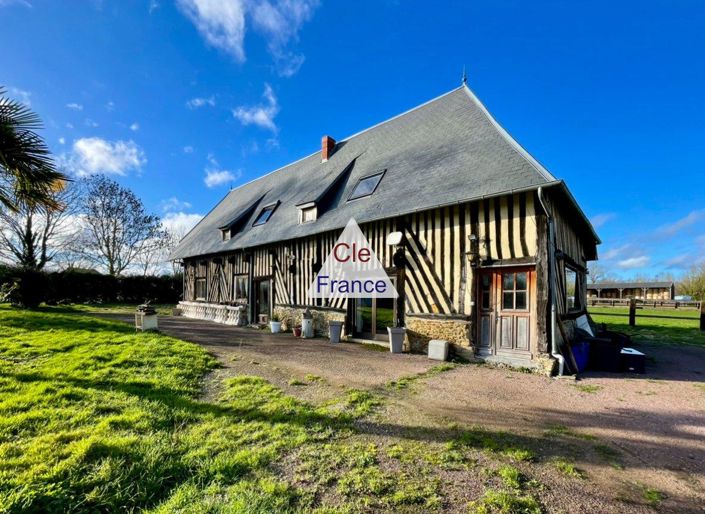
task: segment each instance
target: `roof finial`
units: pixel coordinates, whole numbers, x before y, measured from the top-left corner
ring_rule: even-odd
[[[467,83],[467,76],[466,72],[465,65],[463,65],[462,80],[461,78],[462,85],[466,85]]]

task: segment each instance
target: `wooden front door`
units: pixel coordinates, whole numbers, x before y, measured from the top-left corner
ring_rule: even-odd
[[[478,301],[479,322],[478,327],[478,355],[489,355],[529,356],[534,315],[532,311],[535,276],[534,268],[508,268],[482,271],[479,276]]]

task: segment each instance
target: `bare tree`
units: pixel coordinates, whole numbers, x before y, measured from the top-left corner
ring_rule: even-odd
[[[593,262],[588,266],[589,272],[588,276],[592,284],[597,283],[602,281],[606,277],[606,273],[603,267],[597,262]]]
[[[700,264],[694,265],[685,273],[677,285],[678,294],[688,295],[692,296],[695,300],[705,301],[705,262],[701,262]]]
[[[50,193],[50,205],[30,204],[19,201],[16,202],[16,210],[4,209],[0,210],[0,257],[19,266],[41,271],[48,264],[52,262],[63,252],[68,250],[79,234],[79,225],[76,221],[80,205],[81,183],[68,183],[63,189]]]
[[[85,228],[81,239],[82,253],[86,259],[103,268],[111,275],[116,276],[121,274],[129,267],[138,262],[139,257],[148,245],[164,236],[159,216],[147,214],[143,203],[132,191],[103,176],[95,176],[88,180],[86,194],[82,203]]]
[[[159,273],[169,269],[167,265],[171,234],[166,229],[161,229],[158,237],[152,240],[145,242],[141,251],[136,260],[135,265],[141,269],[143,276]]]

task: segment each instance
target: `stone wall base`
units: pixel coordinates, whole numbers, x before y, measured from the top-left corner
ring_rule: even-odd
[[[329,321],[340,321],[345,322],[345,313],[336,311],[326,310],[317,310],[314,308],[309,308],[313,318],[313,328],[316,335],[327,337],[329,336]],[[279,318],[282,322],[282,330],[289,331],[302,324],[302,316],[305,308],[298,307],[276,306],[273,311]],[[344,336],[346,327],[343,327],[343,334]]]
[[[416,317],[407,315],[405,319],[405,323],[407,330],[407,336],[410,346],[412,352],[427,353],[428,342],[433,339],[440,339],[448,341],[451,345],[451,350],[455,353],[460,354],[473,355],[473,350],[470,340],[470,331],[471,325],[469,321],[460,319],[443,319],[420,317]]]

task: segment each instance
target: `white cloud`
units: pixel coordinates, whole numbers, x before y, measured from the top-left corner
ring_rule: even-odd
[[[274,59],[279,75],[292,76],[304,62],[304,56],[286,49],[289,44],[298,39],[298,34],[302,27],[312,16],[319,4],[319,0],[278,0],[274,1],[234,0],[177,0],[181,9],[197,28],[208,44],[228,53],[238,62],[245,62],[244,38],[248,19],[252,22],[252,27],[266,39],[269,52]]]
[[[287,50],[286,48],[290,41],[298,40],[298,33],[305,22],[311,18],[319,4],[318,0],[278,0],[273,3],[266,0],[254,4],[252,10],[252,16],[254,27],[267,38],[269,51],[274,58],[277,69],[280,75],[287,77],[291,76],[297,72],[305,60],[304,56]]]
[[[214,47],[224,51],[233,57],[238,62],[242,62],[246,59],[243,45],[245,32],[245,6],[243,0],[178,0],[178,5],[187,17],[192,21],[207,43]]]
[[[213,188],[224,184],[231,183],[239,179],[241,175],[241,170],[234,171],[221,168],[218,162],[213,155],[209,154],[208,156],[208,160],[210,164],[205,170],[204,184],[209,188]]]
[[[14,87],[9,87],[9,94],[21,103],[29,107],[31,106],[31,98],[32,94],[31,92]]]
[[[82,104],[74,103],[69,103],[65,106],[69,109],[77,111],[83,111],[83,106]]]
[[[148,10],[149,14],[152,14],[155,10],[159,8],[160,6],[159,2],[156,0],[151,0],[149,4],[149,6]]]
[[[113,101],[108,101],[105,106],[106,110],[110,112],[111,112],[115,109],[115,105]]]
[[[695,224],[705,220],[705,209],[701,209],[692,211],[684,217],[672,223],[663,225],[656,231],[658,235],[669,237],[674,236],[683,230]]]
[[[236,176],[231,171],[227,170],[214,170],[206,170],[206,175],[204,179],[204,184],[209,188],[213,188],[225,184],[234,182],[236,180]]]
[[[15,5],[24,6],[22,7],[32,8],[32,4],[29,1],[25,0],[0,0],[0,8]]]
[[[138,131],[140,127],[140,125],[136,122],[135,122],[131,124],[129,128],[133,131]]]
[[[183,147],[183,152],[187,154],[189,154],[193,153],[194,149],[192,146],[188,145]]]
[[[166,230],[180,238],[185,235],[204,217],[202,214],[179,212],[171,212],[162,217],[162,225]]]
[[[611,260],[619,257],[625,253],[625,252],[631,248],[631,245],[628,244],[617,247],[612,248],[606,251],[601,257],[601,259],[606,260]]]
[[[191,99],[186,102],[186,106],[190,109],[196,109],[207,105],[212,107],[215,106],[215,99],[213,95],[209,97],[196,97]]]
[[[67,142],[66,141],[64,137],[61,137],[58,139],[59,143],[59,144],[63,145]]]
[[[617,267],[624,269],[631,269],[640,268],[648,265],[650,261],[649,257],[645,255],[641,255],[639,256],[633,257],[622,260],[617,263]]]
[[[100,173],[123,175],[132,170],[138,171],[147,162],[143,150],[131,140],[125,141],[120,140],[113,142],[96,137],[77,139],[73,144],[71,153],[60,156],[59,160],[69,170],[79,177]]]
[[[176,197],[171,197],[161,201],[160,204],[161,207],[164,212],[174,212],[187,209],[190,209],[192,205],[189,202],[180,200]]]
[[[268,129],[276,133],[278,130],[274,120],[279,111],[277,99],[270,85],[265,83],[265,88],[263,93],[264,103],[254,106],[242,106],[238,107],[232,111],[234,117],[240,121],[245,126],[253,124],[263,128]]]
[[[616,217],[616,213],[602,213],[594,216],[589,219],[591,223],[595,229],[601,228],[603,226],[608,222]]]
[[[666,266],[673,268],[685,268],[690,266],[693,262],[693,258],[691,254],[685,253],[687,254],[681,254],[673,257],[665,261]]]
[[[75,126],[71,123],[67,123],[65,124],[66,128],[73,129],[74,127]]]
[[[99,124],[93,120],[89,118],[88,118],[84,120],[84,122],[86,126],[94,128],[99,126]]]

